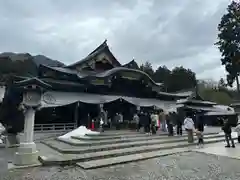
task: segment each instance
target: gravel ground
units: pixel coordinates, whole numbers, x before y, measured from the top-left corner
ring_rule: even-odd
[[[191,152],[187,153],[177,154],[149,160],[121,165],[114,166],[92,170],[85,171],[77,167],[39,167],[21,170],[15,170],[8,172],[0,172],[0,180],[32,180],[30,179],[39,180],[108,180],[220,180],[240,180],[240,161],[224,157],[220,157],[212,155],[208,155],[201,153]]]

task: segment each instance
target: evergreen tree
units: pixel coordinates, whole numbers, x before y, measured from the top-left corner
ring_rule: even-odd
[[[239,93],[239,83],[238,78],[240,71],[240,3],[235,1],[232,1],[230,5],[228,6],[226,15],[224,14],[218,27],[219,32],[218,36],[218,40],[216,43],[220,51],[222,56],[221,61],[225,68],[228,73],[227,77],[227,81],[229,86],[232,86],[233,83],[236,79],[237,85],[237,89]]]
[[[140,67],[140,70],[144,71],[146,73],[152,78],[153,78],[154,72],[153,67],[152,69],[152,64],[150,62],[146,61],[144,65],[143,63]]]

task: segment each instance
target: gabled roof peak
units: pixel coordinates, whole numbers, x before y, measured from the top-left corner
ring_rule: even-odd
[[[109,49],[108,44],[107,46],[107,41],[106,38],[102,44],[101,44],[89,54],[83,59],[75,63],[71,64],[65,67],[70,68],[71,68],[77,65],[81,65],[81,64],[85,63],[93,58],[103,52],[106,52],[113,60],[116,65],[117,66],[121,66],[121,65],[117,60]]]
[[[106,47],[108,47],[107,43],[107,39],[105,39],[103,43],[102,43],[95,49],[89,54],[88,55],[88,56],[93,54],[98,51]]]

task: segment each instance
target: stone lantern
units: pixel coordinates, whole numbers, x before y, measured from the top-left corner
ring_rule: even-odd
[[[41,100],[42,94],[46,89],[51,87],[51,86],[36,78],[31,78],[33,79],[29,79],[22,81],[18,82],[14,84],[15,87],[21,89],[23,93],[23,99],[22,104],[24,111],[25,120],[24,121],[24,135],[23,139],[18,148],[15,154],[13,164],[18,166],[33,165],[38,163],[38,154],[37,152],[36,145],[34,142],[34,130],[35,112],[41,108]]]

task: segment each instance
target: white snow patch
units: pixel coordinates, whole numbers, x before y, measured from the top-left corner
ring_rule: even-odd
[[[97,135],[101,133],[94,131],[92,131],[88,129],[84,126],[81,126],[76,129],[63,135],[58,137],[60,139],[68,139],[72,137],[70,136],[83,136],[87,134],[90,134]]]
[[[1,122],[0,125],[0,134],[2,134],[5,130],[5,128],[2,124]]]
[[[216,107],[218,109],[223,111],[224,113],[224,111],[229,112],[236,112],[233,110],[235,109],[229,106],[223,105],[214,105],[214,107]]]
[[[0,86],[0,104],[2,102],[4,97],[5,91],[5,87],[4,86]]]
[[[0,144],[3,144],[3,140],[1,140],[5,137],[1,135],[5,130],[5,127],[1,124],[3,123],[0,123]]]

